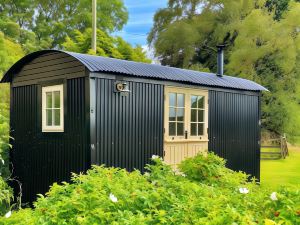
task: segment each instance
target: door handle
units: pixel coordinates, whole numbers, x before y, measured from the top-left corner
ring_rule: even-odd
[[[186,129],[185,134],[185,139],[188,139],[188,131]]]

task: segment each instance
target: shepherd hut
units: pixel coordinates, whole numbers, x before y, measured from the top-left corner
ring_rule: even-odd
[[[12,141],[11,162],[13,174],[22,184],[23,202],[33,201],[38,193],[45,193],[53,182],[69,181],[71,172],[77,173],[86,171],[94,164],[125,168],[129,170],[138,169],[143,171],[145,164],[149,163],[152,155],[160,155],[168,164],[175,165],[185,158],[206,150],[214,152],[227,160],[227,166],[234,170],[241,170],[259,179],[260,175],[260,112],[261,92],[267,90],[262,86],[249,80],[223,75],[223,50],[219,47],[218,74],[187,70],[158,65],[141,63],[98,56],[53,50],[45,50],[32,53],[19,60],[6,72],[1,82],[9,82],[11,88],[10,121]]]

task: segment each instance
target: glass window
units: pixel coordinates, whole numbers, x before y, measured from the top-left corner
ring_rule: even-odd
[[[56,85],[54,86],[43,87],[42,90],[42,128],[43,132],[62,132],[64,131],[63,116],[63,85]]]
[[[204,96],[200,96],[192,95],[191,98],[191,119],[190,123],[191,131],[190,129],[191,136],[199,136],[204,135],[205,111],[205,105],[204,107],[205,98]]]
[[[169,136],[184,136],[184,132],[185,108],[185,96],[184,94],[176,93],[169,93]]]

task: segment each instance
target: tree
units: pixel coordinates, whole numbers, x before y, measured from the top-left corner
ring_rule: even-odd
[[[133,47],[125,41],[120,37],[113,37],[101,30],[99,28],[97,31],[97,45],[96,54],[101,56],[105,56],[115,58],[150,63],[151,61],[147,58],[143,49],[139,46]],[[65,43],[62,44],[65,50],[76,52],[83,53],[95,54],[91,47],[91,39],[92,29],[88,28],[83,32],[78,31],[80,30],[75,30],[73,35],[72,33],[73,38],[68,36],[67,37]]]
[[[6,163],[7,162],[9,146],[8,144],[9,134],[9,84],[0,84],[0,159],[4,159]],[[0,78],[2,78],[2,74],[14,63],[24,55],[23,51],[20,45],[14,42],[8,38],[4,36],[4,34],[0,31]],[[3,176],[7,176],[9,172],[7,164],[5,166],[0,168],[0,172]]]
[[[288,8],[290,0],[267,0],[265,5],[270,12],[274,11],[274,19],[276,20],[280,20],[282,18],[282,14],[286,11],[288,10]]]
[[[270,5],[271,0],[259,0],[255,1],[243,0],[228,1],[224,0],[204,0],[200,1],[186,0],[169,0],[168,8],[158,10],[154,18],[154,25],[148,37],[148,41],[155,49],[156,56],[161,60],[162,64],[186,68],[201,69],[216,71],[216,53],[211,49],[221,42],[227,44],[225,55],[225,72],[232,75],[257,81],[267,87],[271,91],[263,94],[263,103],[262,108],[263,126],[267,129],[279,133],[286,133],[300,136],[300,117],[297,113],[300,109],[300,91],[297,85],[300,81],[299,59],[300,61],[300,30],[298,20],[300,16],[300,3],[290,0],[287,7],[282,7],[284,0],[275,3],[278,10],[277,14]]]
[[[71,36],[74,30],[78,30],[82,32],[92,24],[91,5],[91,1],[89,0],[38,0],[25,0],[21,1],[9,0],[3,0],[0,4],[1,17],[16,23],[19,27],[19,29],[34,33],[37,41],[37,46],[41,46],[41,48],[61,48],[65,40],[66,36]],[[108,1],[104,0],[98,0],[98,6],[97,11],[98,19],[97,24],[99,29],[109,33],[121,29],[128,19],[128,13],[122,0],[112,0]]]
[[[261,2],[260,4],[255,1],[249,0],[235,0],[231,1],[211,0],[210,1],[204,0],[176,0],[178,1],[170,0],[167,8],[159,10],[154,17],[154,24],[148,37],[148,43],[154,47],[156,55],[161,61],[163,65],[177,66],[187,68],[196,63],[200,64],[205,68],[209,68],[215,71],[215,60],[216,56],[210,47],[213,47],[220,43],[227,42],[231,43],[235,40],[236,34],[232,26],[246,16],[256,7],[261,7]]]

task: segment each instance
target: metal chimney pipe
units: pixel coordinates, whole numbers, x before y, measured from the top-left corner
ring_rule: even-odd
[[[224,76],[223,75],[224,69],[224,55],[223,50],[225,46],[226,45],[217,45],[217,73],[216,75],[220,77]]]

